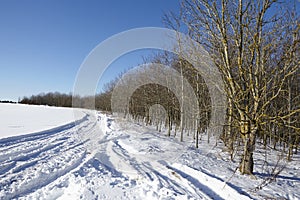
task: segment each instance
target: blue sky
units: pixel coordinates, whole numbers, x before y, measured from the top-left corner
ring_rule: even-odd
[[[128,1],[116,0],[46,0],[25,0],[21,1],[15,0],[0,0],[0,100],[12,100],[17,101],[19,97],[28,96],[45,92],[52,92],[57,91],[67,93],[72,91],[77,71],[87,55],[94,48],[101,42],[113,35],[126,30],[134,28],[151,26],[158,27],[164,27],[162,20],[163,13],[171,11],[179,12],[179,1],[173,0],[132,0]],[[113,64],[103,78],[101,84],[109,80],[123,70],[141,63],[141,58],[142,52],[137,52],[123,56]]]

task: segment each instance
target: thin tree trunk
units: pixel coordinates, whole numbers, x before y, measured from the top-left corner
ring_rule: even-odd
[[[171,118],[171,114],[169,112],[168,117],[168,136],[170,137],[171,136],[172,124]]]
[[[183,75],[183,69],[182,69],[183,67],[181,63],[181,62],[180,60],[181,69],[180,67],[181,71],[180,69],[181,73],[180,71],[181,75],[181,116],[179,117],[181,117],[180,121],[181,119],[180,124],[180,140],[182,143],[183,139],[183,135],[184,123],[185,118],[184,120],[184,95],[183,89],[184,91],[183,78],[184,78]]]
[[[197,128],[196,133],[196,148],[199,148],[199,128]]]

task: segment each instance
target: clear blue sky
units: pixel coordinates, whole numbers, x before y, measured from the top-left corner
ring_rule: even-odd
[[[88,53],[101,42],[111,36],[118,33],[129,29],[148,26],[163,27],[162,18],[163,14],[170,11],[179,12],[179,0],[173,0],[97,0],[24,0],[20,1],[16,0],[0,0],[0,100],[12,100],[17,101],[18,97],[29,96],[33,94],[38,94],[42,92],[52,92],[56,91],[66,93],[71,92],[77,71]],[[134,66],[141,63],[141,57],[135,54],[124,56],[117,61],[112,68],[118,68],[122,70],[113,70],[104,77],[108,80],[124,69]]]

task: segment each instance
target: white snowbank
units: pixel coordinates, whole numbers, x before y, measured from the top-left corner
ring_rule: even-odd
[[[0,103],[0,138],[4,138],[14,136],[22,135],[41,131],[46,130],[66,124],[75,120],[74,115],[73,108],[64,108],[45,106],[28,105],[18,104],[8,104]],[[83,112],[79,112],[76,116],[76,118],[85,116]]]

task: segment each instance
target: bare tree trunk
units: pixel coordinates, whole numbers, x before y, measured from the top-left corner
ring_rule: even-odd
[[[196,148],[199,148],[199,127],[197,127],[196,134]]]
[[[181,111],[180,109],[181,114],[180,119],[181,117],[180,121],[181,119],[180,124],[180,139],[181,143],[183,140],[183,136],[184,122],[185,118],[184,120],[184,96],[183,89],[184,91],[183,79],[184,81],[183,72],[183,67],[180,63],[181,69],[180,67],[181,73],[180,71],[181,75],[181,101],[182,99],[181,107]]]
[[[288,151],[287,160],[290,161],[291,161],[292,156],[293,152],[293,140],[294,138],[292,136],[292,131],[290,127],[289,126],[288,129]],[[291,79],[289,79],[288,82],[288,111],[291,112],[292,108],[292,92],[291,83]],[[288,119],[288,125],[290,126],[291,124],[291,116],[289,116]]]
[[[168,127],[168,136],[170,137],[171,136],[172,124],[171,118],[171,114],[169,112],[168,117],[168,121],[167,119]]]
[[[229,99],[228,106],[228,111],[227,126],[224,132],[223,140],[225,144],[229,151],[231,158],[232,161],[233,159],[234,146],[233,148],[234,141],[234,138],[232,128],[232,124],[233,118],[232,120],[233,111],[231,99]]]
[[[243,137],[244,143],[244,150],[242,158],[240,165],[240,172],[243,174],[253,175],[253,168],[254,164],[253,153],[255,149],[256,136],[257,134],[258,128],[256,127],[252,127],[250,132],[249,133],[244,135]]]

